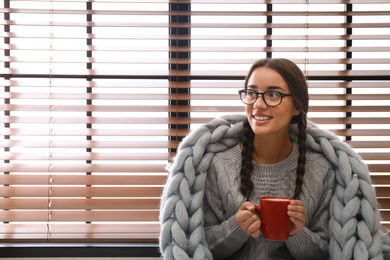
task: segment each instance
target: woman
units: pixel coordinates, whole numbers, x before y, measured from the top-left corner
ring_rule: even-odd
[[[297,65],[287,59],[264,59],[255,63],[250,70],[245,81],[245,89],[239,91],[240,97],[245,104],[246,118],[244,122],[244,135],[241,143],[225,151],[215,154],[208,169],[205,185],[203,204],[205,234],[208,246],[214,259],[329,259],[329,233],[328,229],[329,215],[329,206],[335,182],[335,174],[331,163],[321,154],[306,148],[306,134],[308,103],[308,90],[304,75]],[[288,214],[292,222],[289,240],[281,242],[269,241],[262,236],[260,228],[261,222],[254,209],[254,205],[258,205],[260,197],[269,195],[295,198],[288,207]],[[299,130],[297,143],[290,140],[289,131],[292,124],[296,124]]]

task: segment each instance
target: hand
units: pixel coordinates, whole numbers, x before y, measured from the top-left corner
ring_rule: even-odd
[[[240,228],[247,234],[253,237],[253,238],[257,238],[260,234],[261,233],[260,229],[261,223],[260,219],[257,214],[256,215],[254,204],[248,201],[244,203],[243,203],[240,208],[237,212],[236,216],[236,220]]]
[[[289,215],[290,219],[292,222],[292,227],[290,233],[290,235],[294,235],[296,234],[303,229],[306,219],[307,212],[305,208],[304,207],[303,202],[299,200],[292,200],[289,205],[287,214]]]

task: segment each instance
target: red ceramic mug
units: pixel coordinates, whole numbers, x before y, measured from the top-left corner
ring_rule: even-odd
[[[287,197],[269,196],[265,196],[260,198],[260,206],[255,206],[256,210],[259,212],[261,221],[261,228],[264,238],[268,240],[279,241],[284,241],[288,239],[290,232],[292,224],[287,213],[287,207],[292,199]]]

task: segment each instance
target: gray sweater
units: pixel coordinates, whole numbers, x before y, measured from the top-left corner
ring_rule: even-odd
[[[305,226],[301,231],[284,242],[266,241],[262,235],[255,239],[243,232],[238,225],[235,219],[235,215],[239,208],[246,200],[239,190],[240,183],[241,151],[239,144],[223,152],[215,154],[208,171],[205,187],[205,193],[203,205],[204,215],[204,223],[207,243],[215,259],[241,259],[245,260],[258,259],[329,259],[328,251],[329,235],[328,227],[329,217],[329,206],[335,183],[335,174],[330,163],[323,155],[310,150],[306,152],[307,161],[303,187],[299,198],[303,203],[308,213]],[[254,162],[254,171],[252,177],[255,187],[250,198],[252,203],[259,206],[259,198],[267,195],[292,197],[294,192],[298,157],[298,144],[294,143],[292,152],[285,160],[273,165],[262,165]]]

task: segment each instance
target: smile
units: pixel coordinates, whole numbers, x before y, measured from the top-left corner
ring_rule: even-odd
[[[253,117],[257,120],[263,121],[265,120],[269,120],[273,117],[256,116],[255,116]]]

